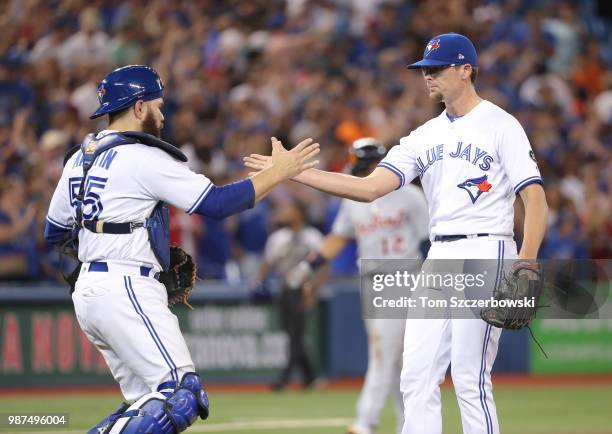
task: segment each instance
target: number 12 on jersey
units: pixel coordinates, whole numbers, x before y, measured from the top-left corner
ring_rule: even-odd
[[[385,256],[390,256],[401,255],[405,254],[406,248],[404,236],[400,234],[396,234],[381,239],[382,248],[382,254]]]

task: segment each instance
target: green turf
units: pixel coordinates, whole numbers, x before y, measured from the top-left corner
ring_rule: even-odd
[[[541,434],[548,433],[563,434],[612,433],[612,386],[600,387],[496,387],[495,392],[502,433]],[[231,422],[245,422],[266,420],[325,419],[349,419],[353,417],[357,391],[318,390],[320,391],[273,393],[214,393],[211,397],[211,417],[208,422],[198,422],[198,427],[204,428],[207,423],[216,424]],[[82,396],[53,396],[38,398],[0,396],[0,413],[23,412],[67,412],[70,416],[70,433],[84,431],[116,407],[121,398],[109,396],[100,397]],[[340,426],[318,428],[287,428],[256,430],[226,430],[222,432],[236,434],[281,434],[318,434],[345,433],[344,428]],[[450,434],[461,433],[459,412],[452,389],[444,389],[443,397],[444,432]],[[388,405],[384,412],[379,434],[394,434],[394,419],[392,407]],[[2,433],[22,431],[1,429]],[[206,431],[218,434],[222,431]],[[30,427],[29,432],[37,431]]]

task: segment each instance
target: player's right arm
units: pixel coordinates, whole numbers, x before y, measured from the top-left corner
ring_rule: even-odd
[[[362,202],[370,202],[402,186],[417,176],[416,164],[408,145],[409,136],[400,141],[400,145],[393,147],[387,156],[371,174],[365,177],[358,177],[342,173],[331,172],[314,169],[307,169],[291,179],[295,181],[332,195]],[[247,167],[260,171],[268,167],[275,153],[289,152],[281,146],[276,146],[272,156],[266,156],[254,154],[244,158],[244,162]]]
[[[314,166],[318,161],[308,161],[319,152],[319,143],[312,143],[312,139],[306,139],[289,152],[275,153],[264,170],[254,176],[224,185],[216,185],[203,175],[194,173],[181,163],[161,151],[150,151],[148,159],[141,162],[139,178],[143,189],[148,196],[156,200],[161,200],[189,213],[195,213],[217,219],[222,219],[250,208],[280,182],[295,176],[301,172]]]
[[[396,175],[385,168],[378,167],[368,177],[358,177],[342,173],[324,171],[316,169],[310,169],[293,178],[293,180],[332,195],[361,202],[371,202],[380,197],[396,189],[400,186],[400,180]]]
[[[307,139],[301,142],[295,147],[287,152],[279,152],[283,145],[273,137],[272,140],[273,154],[271,160],[271,164],[263,170],[251,177],[250,180],[252,182],[255,196],[254,201],[257,202],[262,198],[275,186],[284,180],[292,178],[307,169],[314,167],[319,161],[309,162],[309,160],[319,152],[319,143],[313,143],[312,139]]]

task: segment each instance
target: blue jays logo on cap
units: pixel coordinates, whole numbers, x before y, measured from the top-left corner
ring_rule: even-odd
[[[427,45],[425,51],[425,56],[427,56],[429,55],[431,51],[438,49],[440,46],[439,39],[433,39],[435,40],[431,40]]]
[[[423,60],[417,62],[409,65],[408,68],[414,69],[424,67],[469,64],[475,67],[477,66],[477,56],[475,48],[472,42],[466,36],[455,33],[448,33],[436,36],[429,41],[425,48],[423,55]]]
[[[488,182],[487,174],[477,178],[470,178],[456,186],[465,190],[468,194],[473,204],[474,204],[479,197],[484,193],[488,192],[493,186]]]

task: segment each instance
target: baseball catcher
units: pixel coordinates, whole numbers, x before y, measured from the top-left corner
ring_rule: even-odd
[[[501,306],[484,308],[480,311],[481,318],[488,323],[499,328],[517,330],[529,325],[535,316],[538,307],[538,303],[542,290],[542,283],[540,266],[536,261],[518,260],[513,265],[508,276],[504,275],[501,282],[494,291],[494,299],[498,301],[507,301],[507,303],[501,303]],[[520,306],[515,302],[534,300],[531,306]]]
[[[67,278],[72,288],[72,299],[80,327],[101,353],[120,387],[125,403],[89,430],[88,434],[176,434],[184,431],[198,419],[206,419],[209,414],[208,396],[197,373],[177,318],[167,307],[180,301],[186,303],[195,281],[195,266],[191,257],[180,248],[170,246],[168,205],[218,220],[250,208],[280,182],[293,177],[317,163],[307,161],[318,153],[318,145],[308,138],[286,153],[279,154],[269,168],[253,176],[225,185],[216,185],[204,175],[193,172],[185,164],[188,158],[177,147],[162,140],[164,92],[163,81],[154,69],[144,65],[130,65],[112,71],[101,80],[98,87],[99,107],[90,117],[108,116],[109,125],[104,130],[90,134],[65,158],[63,171],[50,203],[45,230],[45,239],[52,244],[64,244],[63,252],[78,257],[79,265]]]

